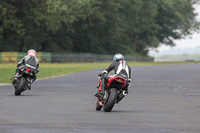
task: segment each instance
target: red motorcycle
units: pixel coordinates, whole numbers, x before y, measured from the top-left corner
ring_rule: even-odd
[[[127,83],[124,77],[120,76],[115,76],[117,77],[110,77],[108,80],[107,87],[106,85],[105,95],[103,96],[99,94],[94,95],[97,97],[96,110],[99,111],[103,108],[104,111],[106,112],[110,112],[114,106],[115,103],[117,103],[123,99],[127,94],[127,90],[123,90],[123,89],[126,85]],[[99,84],[97,88],[98,88],[98,92],[102,91],[101,90],[101,81],[100,79]]]

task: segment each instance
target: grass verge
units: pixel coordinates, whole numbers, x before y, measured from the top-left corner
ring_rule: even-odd
[[[69,73],[85,71],[94,69],[99,68],[106,68],[112,62],[105,62],[103,63],[58,63],[51,63],[53,64],[47,63],[40,63],[40,71],[37,76],[39,80],[40,79],[47,78],[52,76],[56,76],[64,74],[69,74]],[[10,79],[14,76],[16,67],[16,64],[0,64],[0,83],[11,83]],[[155,62],[157,63],[151,62],[129,62],[128,64],[132,66],[136,66],[153,65],[166,65],[177,64],[196,63],[200,63],[198,62]]]

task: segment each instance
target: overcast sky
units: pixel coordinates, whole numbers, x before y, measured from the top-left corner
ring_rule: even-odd
[[[191,37],[187,37],[186,39],[178,40],[174,41],[176,42],[176,46],[175,46],[172,48],[168,46],[162,45],[161,47],[157,48],[157,49],[161,55],[162,51],[171,50],[177,49],[178,48],[182,49],[189,48],[193,48],[197,46],[200,46],[200,33],[193,33],[195,34],[191,35]],[[196,11],[196,13],[197,11],[199,15],[198,16],[198,20],[200,20],[200,5],[199,5],[195,7]],[[150,55],[156,55],[159,53],[155,52],[150,52]]]

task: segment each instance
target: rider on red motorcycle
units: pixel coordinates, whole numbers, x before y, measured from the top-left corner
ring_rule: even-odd
[[[117,54],[115,54],[113,58],[114,61],[112,63],[108,68],[100,73],[101,77],[101,91],[97,92],[96,95],[98,94],[103,95],[105,94],[106,86],[107,82],[108,84],[108,80],[110,77],[114,77],[118,75],[119,74],[127,74],[125,75],[129,78],[128,79],[126,86],[122,89],[127,91],[125,92],[128,93],[128,87],[130,83],[131,79],[131,68],[126,62],[124,59],[123,55],[119,53]],[[114,70],[115,74],[116,75],[110,76],[108,76],[108,73],[113,70]]]

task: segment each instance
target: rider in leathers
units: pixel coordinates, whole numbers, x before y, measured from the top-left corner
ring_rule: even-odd
[[[127,94],[128,92],[128,87],[130,83],[131,79],[131,67],[127,64],[126,63],[122,54],[116,54],[113,59],[115,61],[111,63],[109,67],[100,73],[101,77],[101,91],[96,94],[99,94],[104,95],[105,93],[106,85],[108,81],[109,78],[108,73],[113,70],[114,70],[115,74],[114,76],[120,73],[122,69],[125,69],[125,73],[127,74],[128,78],[127,85],[123,88],[121,89],[126,90]]]
[[[21,74],[21,70],[20,70],[23,65],[25,65],[28,60],[32,57],[34,57],[36,62],[36,68],[35,73],[32,78],[33,78],[30,84],[34,82],[36,79],[36,75],[39,71],[39,61],[36,57],[36,51],[32,49],[30,49],[27,53],[29,54],[25,56],[21,59],[22,60],[18,62],[17,65],[16,73],[15,77],[17,77]]]

